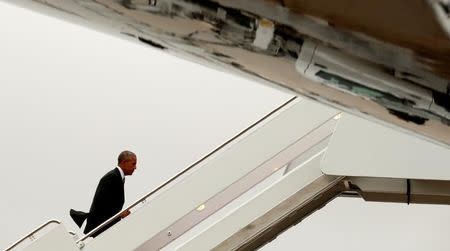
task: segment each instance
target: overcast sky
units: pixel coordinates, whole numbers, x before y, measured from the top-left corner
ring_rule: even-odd
[[[54,218],[62,220],[69,230],[77,230],[68,215],[69,208],[88,210],[98,179],[115,166],[117,154],[125,148],[138,153],[138,170],[126,183],[127,204],[132,202],[197,160],[290,98],[290,95],[250,81],[176,58],[161,52],[5,4],[0,2],[0,116],[0,144],[2,180],[0,186],[2,225],[0,236],[0,250],[48,219]],[[450,250],[450,207],[442,206],[366,203],[359,199],[337,199],[265,247],[264,250],[358,250]]]

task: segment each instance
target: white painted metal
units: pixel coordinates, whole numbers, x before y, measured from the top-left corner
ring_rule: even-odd
[[[330,142],[329,147],[322,164],[323,173],[334,175],[373,177],[406,178],[413,179],[446,180],[450,180],[450,149],[379,124],[373,123],[351,115],[345,114],[339,122]]]
[[[280,168],[276,165],[270,165],[274,170],[273,174],[244,194],[237,198],[227,205],[197,225],[179,238],[169,244],[162,249],[164,251],[170,251],[174,250],[178,247],[187,242],[224,218],[233,211],[249,201],[263,190],[265,190],[285,175],[307,161],[307,160],[321,152],[326,148],[330,137],[326,137],[325,139],[321,140],[305,137],[300,141],[309,149],[303,152],[295,158],[290,160],[288,164]],[[286,152],[290,152],[290,149],[281,153],[279,157],[285,158]],[[317,144],[311,148],[310,143]],[[313,135],[315,133],[312,133],[307,136]],[[324,130],[315,130],[319,132]],[[324,125],[325,128],[330,126]],[[330,132],[331,135],[332,130]]]
[[[49,220],[49,221],[41,225],[20,239],[4,250],[4,251],[8,251],[19,250],[27,246],[33,241],[39,238],[44,235],[48,232],[56,226],[54,225],[60,225],[61,223],[60,221],[56,220]]]
[[[175,249],[178,250],[188,251],[197,250],[211,250],[220,244],[225,240],[234,234],[247,226],[252,222],[262,216],[274,207],[281,203],[300,190],[310,184],[323,175],[320,169],[320,161],[323,151],[308,160],[302,165],[298,167],[271,186],[262,191],[246,203],[229,214],[187,242]],[[229,246],[230,250],[234,250]]]
[[[303,44],[299,54],[299,56],[295,63],[296,71],[302,74],[305,74],[307,69],[311,63],[312,60],[314,55],[314,51],[316,50],[317,44],[311,41],[307,40],[303,42]]]
[[[178,219],[182,217],[242,177],[298,140],[308,133],[336,115],[338,111],[319,105],[307,100],[299,100],[279,112],[263,122],[261,126],[247,133],[211,158],[194,172],[171,188],[157,196],[139,210],[93,240],[86,243],[84,250],[92,251],[105,250],[133,250],[140,246],[152,236],[165,229]],[[171,238],[171,234],[168,233],[167,238]]]
[[[275,26],[275,24],[269,20],[264,19],[260,19],[262,20],[259,20],[258,25],[255,36],[255,40],[253,41],[253,45],[261,49],[267,49],[274,36]]]
[[[214,196],[206,201],[201,206],[202,210],[193,210],[169,226],[168,228],[164,229],[141,245],[137,250],[159,250],[174,240],[167,238],[167,233],[171,232],[174,239],[180,236],[203,220],[208,218],[213,214],[241,196],[241,195],[250,190],[278,172],[278,170],[291,163],[297,166],[305,161],[304,158],[309,159],[308,155],[314,154],[325,149],[327,144],[320,144],[331,136],[336,124],[335,119],[330,119],[319,127],[299,139],[294,143],[285,148],[280,150],[278,154],[269,159]],[[316,150],[315,145],[321,148]],[[265,188],[271,184],[267,183]]]
[[[288,147],[281,150],[278,154],[267,160],[262,164],[202,204],[203,211],[193,210],[188,214],[154,236],[144,243],[138,250],[157,250],[163,247],[167,250],[172,250],[177,246],[167,239],[166,235],[170,230],[173,238],[177,238],[176,242],[183,243],[178,240],[180,236],[186,242],[186,236],[192,236],[197,234],[202,231],[213,222],[219,220],[231,211],[240,206],[260,191],[267,188],[283,174],[287,173],[304,162],[312,156],[324,150],[327,146],[327,142],[335,128],[336,120],[330,119],[319,127],[310,132]],[[202,221],[210,221],[206,224],[198,224]],[[164,245],[170,244],[170,248]]]
[[[27,247],[22,250],[27,251],[49,251],[53,250],[62,251],[79,251],[78,247],[77,247],[73,238],[67,231],[63,225],[59,225],[53,229],[49,232],[40,238],[36,240]]]

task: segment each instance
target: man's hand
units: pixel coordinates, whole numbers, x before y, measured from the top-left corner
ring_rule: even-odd
[[[130,216],[130,211],[128,210],[124,211],[123,211],[120,215],[122,219],[128,216],[129,214]]]

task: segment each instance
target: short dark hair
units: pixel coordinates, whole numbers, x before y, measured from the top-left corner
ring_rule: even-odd
[[[125,161],[129,159],[134,156],[136,156],[133,152],[126,150],[124,151],[123,151],[119,154],[118,159],[118,164],[119,164],[123,161]]]

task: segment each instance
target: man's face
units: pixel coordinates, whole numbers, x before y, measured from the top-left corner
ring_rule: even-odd
[[[133,156],[121,162],[119,165],[123,171],[125,175],[132,175],[133,173],[136,168],[137,160],[136,156]]]

